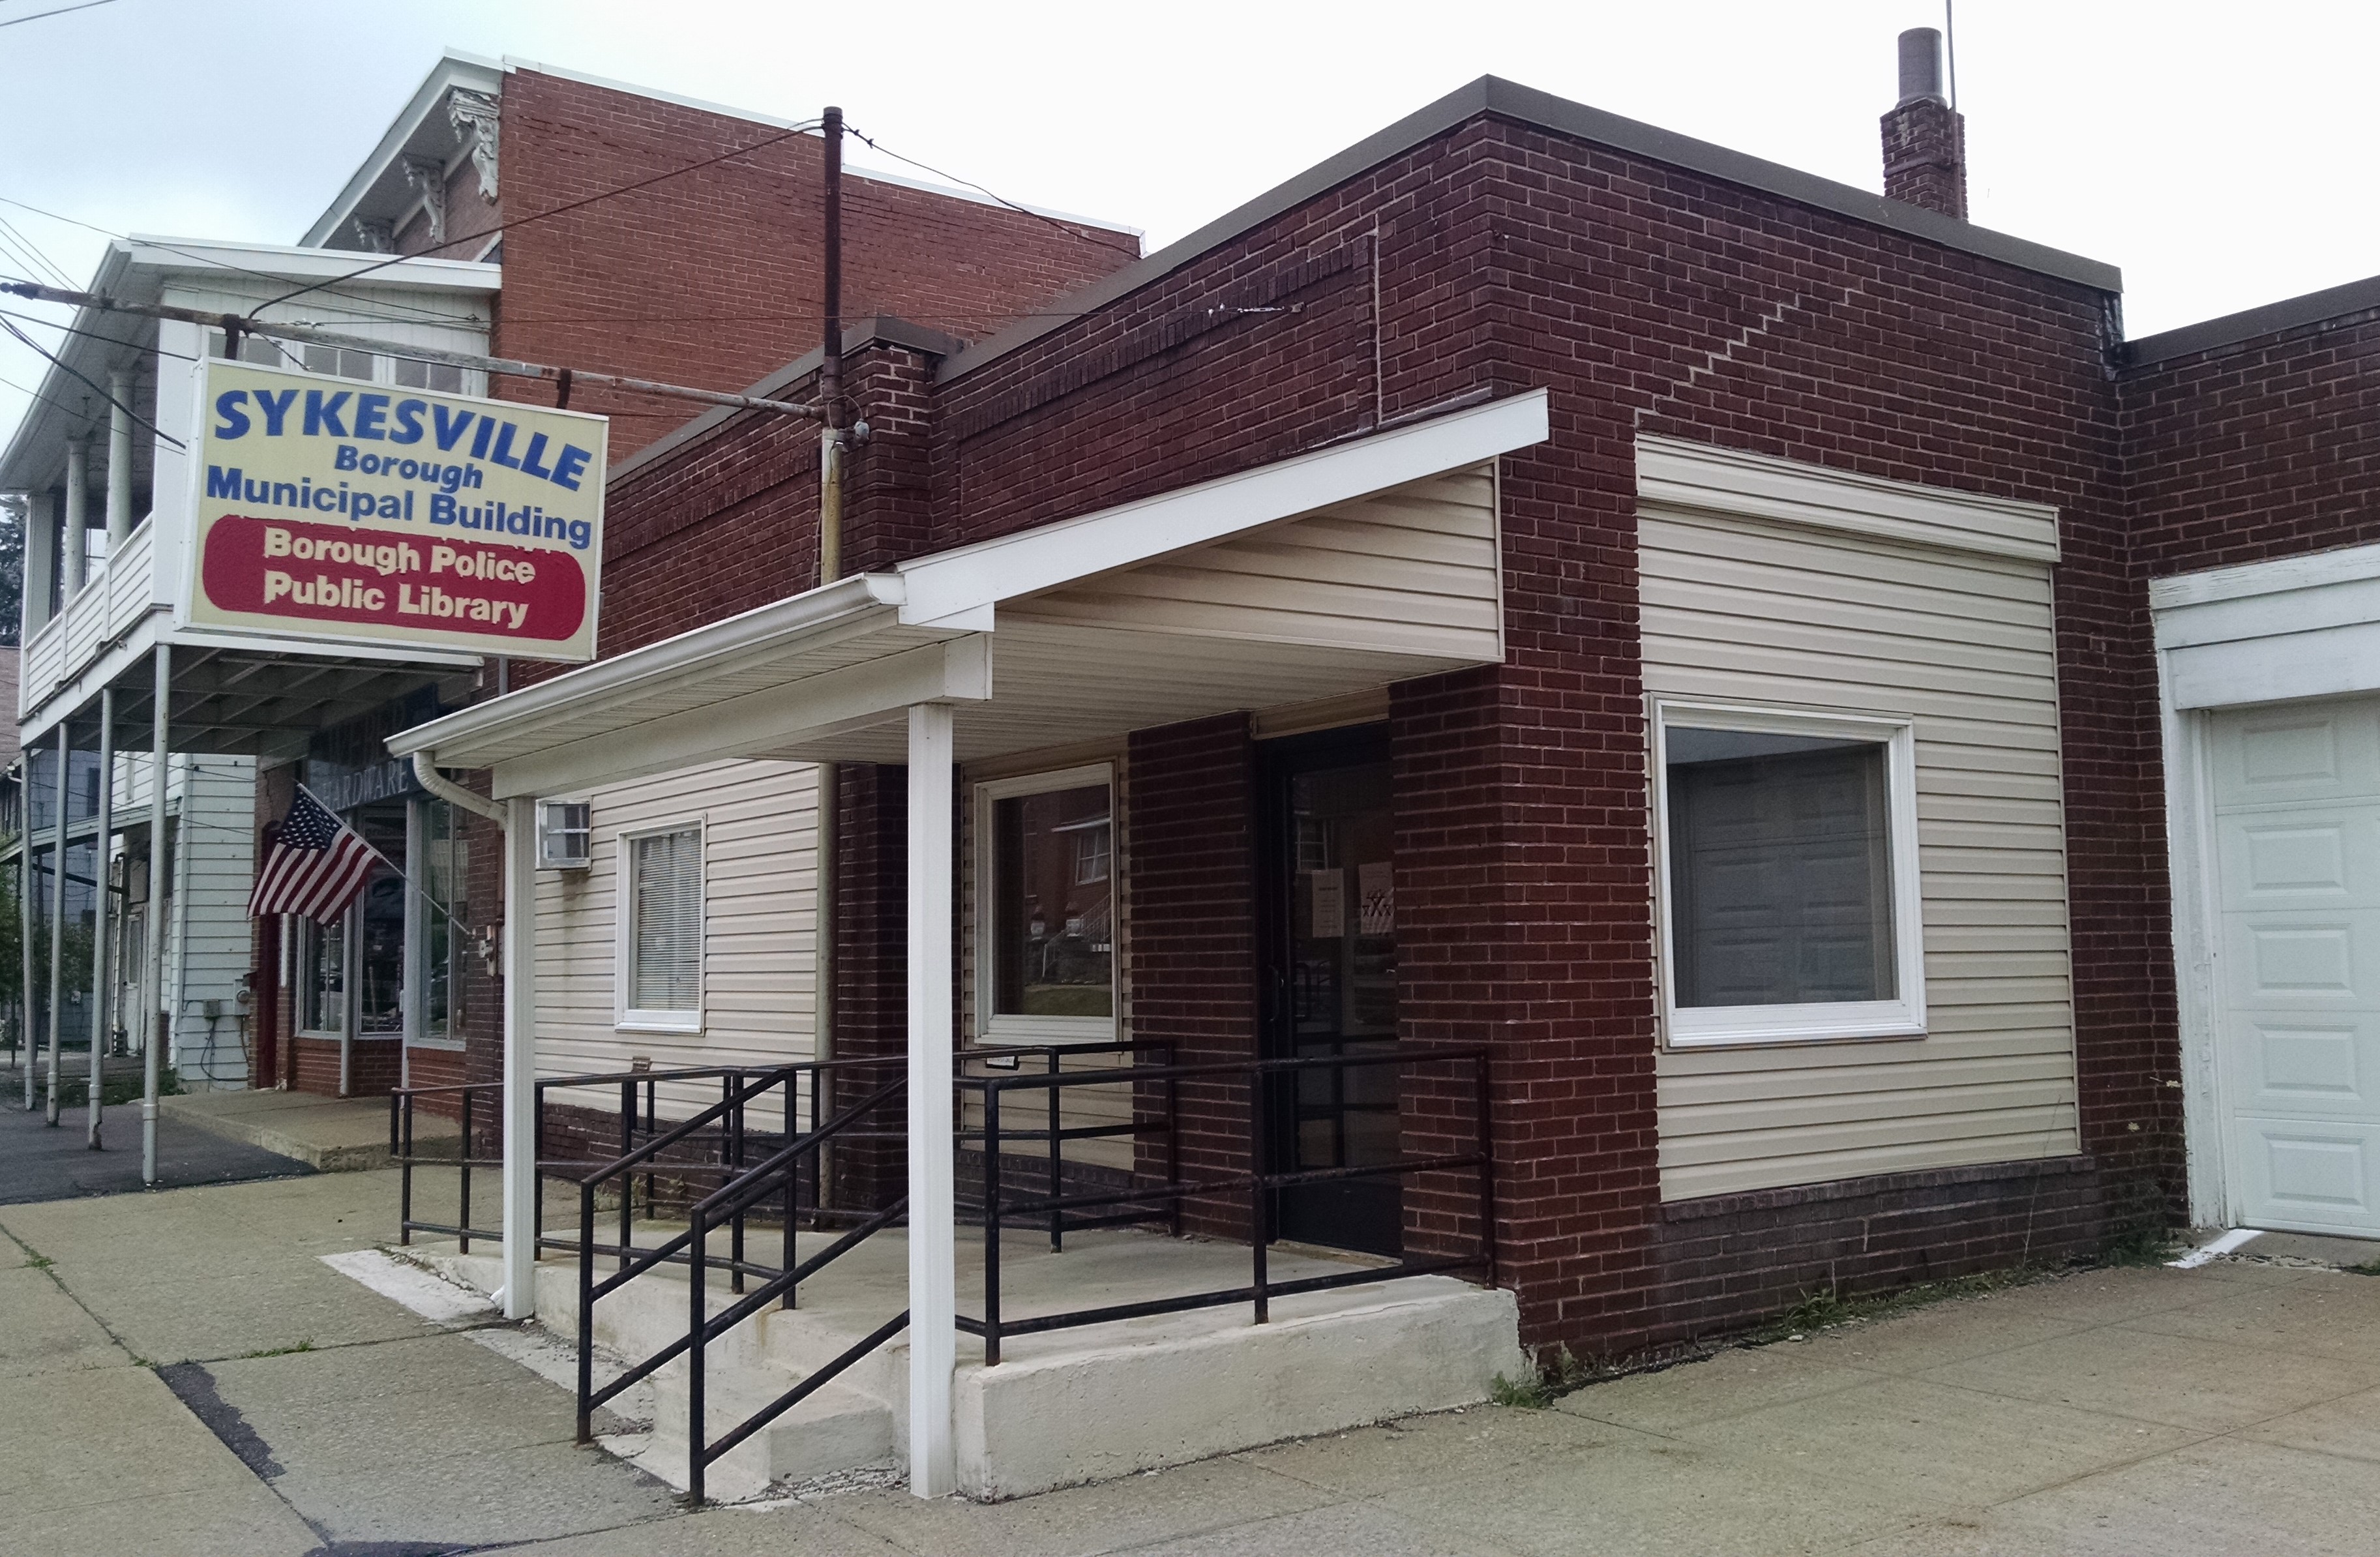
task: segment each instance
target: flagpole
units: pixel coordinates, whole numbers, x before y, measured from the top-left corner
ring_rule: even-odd
[[[331,816],[340,819],[342,826],[351,832],[369,852],[395,873],[421,900],[444,917],[454,930],[468,934],[468,927],[413,880],[411,876],[342,817],[338,812],[301,782],[295,786]]]

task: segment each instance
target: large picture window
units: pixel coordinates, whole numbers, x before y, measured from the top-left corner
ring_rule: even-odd
[[[1672,1046],[1922,1035],[1925,1028],[1916,858],[1912,730],[1907,720],[1663,702],[1656,724],[1665,1029]]]
[[[625,834],[620,839],[620,935],[616,1002],[619,1026],[692,1032],[701,1027],[703,928],[702,828],[698,825]]]
[[[1116,1029],[1114,849],[1111,772],[1106,763],[977,785],[978,1032],[993,1042],[1099,1041],[1112,1039]]]

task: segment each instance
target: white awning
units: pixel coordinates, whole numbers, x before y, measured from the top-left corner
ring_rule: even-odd
[[[1548,436],[1547,395],[1541,390],[1373,434],[1242,473],[845,579],[596,663],[399,734],[388,745],[399,756],[425,750],[443,768],[492,769],[496,797],[550,795],[731,757],[904,762],[908,752],[905,709],[927,701],[953,707],[955,755],[962,760],[1085,740],[1220,713],[1313,701],[1503,658],[1496,458]]]

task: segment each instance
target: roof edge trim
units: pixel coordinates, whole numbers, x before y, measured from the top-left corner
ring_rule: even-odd
[[[2149,367],[2180,357],[2240,344],[2267,335],[2380,308],[2380,276],[2372,276],[2127,341],[2124,347],[2126,367]]]
[[[1741,185],[1937,244],[2109,293],[2121,293],[2121,273],[2117,267],[1988,229],[1733,150],[1609,113],[1491,75],[1481,77],[1251,200],[1155,253],[1066,297],[1070,314],[1087,312],[1177,271],[1209,250],[1390,158],[1484,115],[1498,116]],[[1067,324],[1072,319],[1048,318],[1020,322],[944,362],[937,381],[952,381]]]

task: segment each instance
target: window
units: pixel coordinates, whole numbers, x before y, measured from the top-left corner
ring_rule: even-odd
[[[1114,1038],[1116,1011],[1111,772],[1107,764],[978,785],[976,791],[977,1031],[992,1042],[1104,1041]]]
[[[368,352],[308,343],[301,347],[303,363],[306,370],[314,373],[343,377],[369,382],[374,378],[374,355]]]
[[[298,1026],[301,1031],[336,1036],[345,1030],[346,1011],[346,916],[326,926],[301,916],[298,920],[300,937],[298,1001]]]
[[[1671,1046],[1923,1035],[1925,1002],[1916,854],[1912,728],[1907,720],[1664,702],[1655,718],[1665,1025]]]
[[[420,941],[422,999],[419,1033],[423,1041],[434,1044],[461,1043],[471,953],[468,935],[459,927],[469,923],[470,906],[466,895],[469,870],[468,845],[457,827],[455,807],[443,800],[420,796],[410,802],[418,810],[422,859],[414,900]]]
[[[590,868],[590,802],[544,801],[538,802],[539,861],[541,868],[583,870]]]
[[[465,390],[464,370],[452,364],[425,362],[398,357],[393,360],[394,381],[398,386],[459,394]]]
[[[694,1031],[701,1027],[703,906],[702,831],[699,825],[622,836],[618,1017],[620,1027]]]

